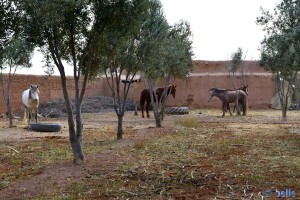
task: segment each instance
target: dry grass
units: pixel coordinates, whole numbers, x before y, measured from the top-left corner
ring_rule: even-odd
[[[280,112],[271,110],[264,111],[258,110],[251,110],[248,116],[242,117],[237,116],[221,118],[221,110],[202,110],[203,115],[196,111],[192,111],[189,115],[177,116],[167,116],[165,120],[175,121],[172,131],[159,137],[139,141],[132,146],[125,147],[118,154],[130,158],[128,162],[120,164],[116,170],[105,173],[100,169],[81,181],[75,183],[68,187],[57,187],[50,196],[38,197],[46,199],[158,199],[259,199],[265,190],[271,189],[275,196],[275,189],[284,190],[289,187],[299,195],[300,191],[300,161],[299,157],[300,139],[300,113],[296,111],[288,112],[289,122],[280,122]],[[35,141],[4,143],[0,143],[1,164],[0,169],[0,182],[2,188],[33,175],[40,173],[42,168],[52,163],[60,162],[66,159],[71,159],[71,152],[66,138],[46,138]],[[115,130],[113,126],[94,126],[85,129],[84,148],[86,154],[92,154],[109,149],[111,145],[115,143]],[[132,126],[125,125],[127,128],[125,132],[130,135],[136,134]]]

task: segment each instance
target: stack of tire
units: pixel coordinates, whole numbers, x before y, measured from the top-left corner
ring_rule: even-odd
[[[189,112],[189,108],[187,107],[166,107],[165,110],[165,114],[174,115],[181,115],[188,114]]]

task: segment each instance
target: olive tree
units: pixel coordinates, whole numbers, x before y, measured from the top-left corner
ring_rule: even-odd
[[[243,50],[240,48],[238,48],[236,52],[232,53],[230,62],[229,63],[227,67],[228,67],[228,71],[232,81],[232,83],[234,90],[237,90],[238,88],[236,83],[236,79],[235,74],[238,69],[242,66],[243,56]],[[238,93],[236,93],[236,102],[235,104],[236,108],[235,108],[238,114],[240,114],[240,108],[238,104]],[[227,103],[227,107],[228,111],[230,109],[229,104],[230,103]],[[243,77],[242,78],[243,80]]]
[[[261,25],[266,33],[266,37],[262,40],[260,48],[261,54],[260,65],[267,70],[272,72],[275,74],[276,80],[277,91],[279,95],[282,109],[282,120],[287,120],[288,101],[290,97],[290,93],[292,92],[292,87],[295,81],[295,78],[300,68],[300,24],[299,20],[300,16],[300,1],[284,0],[275,6],[274,12],[272,12],[262,9],[262,16],[257,18],[257,24]]]
[[[144,49],[145,55],[143,61],[143,65],[142,70],[148,82],[150,94],[155,94],[150,96],[153,110],[157,127],[161,127],[164,113],[164,110],[168,87],[172,78],[186,78],[193,66],[192,61],[193,52],[192,51],[191,32],[190,27],[188,22],[182,21],[172,27],[167,23],[162,10],[160,4],[155,4],[152,8],[154,14],[150,16],[149,20],[145,26],[144,42],[147,44]],[[163,82],[165,89],[163,94],[160,99],[157,99],[156,93],[154,92],[158,81]]]
[[[99,65],[100,61],[96,55],[98,46],[97,43],[104,29],[113,20],[113,15],[119,3],[124,1],[111,1],[85,0],[79,1],[75,0],[63,1],[55,1],[47,0],[43,1],[35,0],[26,0],[21,3],[26,14],[25,21],[27,40],[35,43],[42,51],[49,62],[47,62],[49,67],[57,67],[60,74],[62,90],[67,110],[67,114],[69,134],[69,138],[72,149],[74,159],[74,163],[80,163],[84,161],[84,156],[82,148],[82,138],[83,126],[81,114],[81,107],[86,88],[87,82],[91,75],[91,68]],[[66,68],[73,68],[73,79],[67,79],[65,72]],[[73,96],[75,105],[73,109],[70,100]],[[67,83],[68,80],[74,83],[74,88],[70,88],[71,83]]]
[[[7,114],[9,121],[9,127],[13,127],[11,103],[11,85],[13,81],[13,77],[18,69],[24,67],[31,67],[30,62],[33,49],[32,45],[24,40],[23,35],[21,23],[22,15],[19,5],[18,1],[8,0],[1,0],[0,3],[0,78],[2,93],[7,110]],[[8,75],[6,80],[3,75],[5,73]]]
[[[105,27],[102,35],[98,42],[97,57],[100,61],[100,68],[96,67],[96,73],[104,74],[112,94],[114,106],[114,110],[118,118],[117,139],[120,140],[123,136],[123,129],[122,125],[125,112],[128,93],[135,77],[141,66],[141,59],[139,54],[140,46],[140,36],[142,27],[147,17],[147,13],[149,4],[149,0],[133,0],[131,1],[120,1],[114,8],[113,21]],[[125,77],[123,81],[121,76]]]
[[[167,47],[163,53],[164,59],[164,65],[163,70],[164,78],[163,76],[165,89],[163,96],[166,98],[162,98],[160,116],[161,119],[163,119],[164,113],[165,104],[167,93],[167,89],[171,81],[171,78],[173,78],[172,84],[174,84],[176,78],[183,79],[188,78],[189,74],[193,67],[193,63],[192,56],[193,58],[192,45],[192,34],[189,23],[186,21],[180,21],[180,22],[170,27],[166,47]],[[158,116],[155,121],[158,122]]]
[[[6,105],[8,117],[9,119],[9,127],[13,127],[11,103],[11,85],[13,81],[14,76],[17,70],[24,67],[29,68],[31,67],[31,60],[33,52],[33,47],[29,44],[26,43],[23,39],[19,38],[12,38],[9,43],[5,46],[3,54],[3,63],[0,67],[0,79],[2,91],[3,98]],[[3,75],[4,71],[6,72],[7,76],[8,76],[6,82]]]
[[[141,47],[140,56],[142,59],[142,66],[141,70],[146,80],[146,82],[149,88],[150,95],[151,101],[151,105],[154,112],[155,119],[159,119],[156,123],[158,127],[161,127],[161,123],[160,116],[159,107],[162,99],[164,95],[161,95],[161,99],[159,99],[155,91],[156,89],[156,85],[158,80],[163,77],[163,70],[162,70],[164,63],[163,54],[166,52],[167,38],[170,27],[163,13],[161,2],[153,0],[150,6],[149,14],[147,19],[144,24],[142,31],[141,38]]]

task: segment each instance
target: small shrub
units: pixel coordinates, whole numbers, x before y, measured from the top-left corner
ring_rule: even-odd
[[[143,141],[139,141],[141,142],[137,142],[134,146],[134,149],[139,150],[146,148],[145,147],[145,142]]]
[[[199,123],[197,119],[195,118],[186,118],[182,119],[176,122],[176,123],[181,125],[182,126],[189,128],[197,128],[199,125]]]

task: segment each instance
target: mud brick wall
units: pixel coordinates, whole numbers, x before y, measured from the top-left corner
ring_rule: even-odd
[[[169,96],[167,100],[167,105],[172,106],[188,106],[195,109],[204,108],[221,108],[221,101],[215,96],[209,103],[208,101],[209,97],[208,90],[213,87],[228,89],[233,89],[233,83],[227,69],[229,62],[227,61],[198,61],[194,61],[194,69],[189,78],[185,80],[175,80],[175,84],[177,84],[176,98]],[[244,84],[249,86],[248,104],[250,108],[254,108],[261,109],[268,108],[275,91],[274,76],[257,65],[256,61],[244,61],[241,68],[236,72],[235,82],[237,87],[240,87]],[[146,85],[143,79],[138,83],[136,85],[136,92],[134,98],[138,103],[139,100],[139,94]],[[133,98],[133,94],[131,93],[129,98]],[[159,86],[163,86],[162,82]]]
[[[209,97],[208,90],[214,87],[228,89],[232,89],[232,81],[228,75],[201,74],[199,75],[191,76],[188,80],[184,81],[178,81],[177,83],[178,87],[176,93],[176,98],[168,97],[168,104],[175,106],[188,106],[194,108],[221,108],[221,101],[217,97],[213,97],[211,101],[208,103]],[[245,75],[246,82],[249,86],[248,98],[248,102],[249,108],[268,108],[269,104],[274,94],[273,86],[274,88],[273,80],[273,76],[269,75],[260,76],[250,75]],[[239,82],[240,77],[238,77],[236,82]]]
[[[221,103],[219,99],[214,97],[211,102],[208,102],[209,97],[208,90],[213,87],[233,89],[232,80],[227,71],[228,61],[194,61],[194,70],[186,80],[175,79],[175,84],[177,84],[177,90],[175,99],[171,96],[168,97],[167,102],[167,106],[188,106],[195,109],[208,108],[221,108]],[[243,76],[240,69],[236,74],[236,85],[240,88],[243,79],[245,85],[249,85],[249,91],[248,102],[250,108],[268,108],[271,100],[275,92],[275,87],[273,75],[258,67],[255,61],[245,61],[243,64]],[[11,103],[13,112],[22,112],[23,110],[21,99],[22,92],[34,83],[40,86],[40,99],[41,103],[57,99],[63,99],[63,93],[61,87],[61,83],[60,76],[53,76],[49,77],[29,75],[22,75],[16,74],[13,80],[11,91]],[[90,82],[89,80],[86,91],[85,96],[111,96],[111,92],[105,78],[100,77]],[[145,80],[142,78],[140,82],[136,83],[129,94],[129,98],[135,100],[138,104],[139,100],[140,92],[146,87]],[[71,98],[74,98],[74,81],[72,77],[67,77],[67,87]],[[1,93],[0,98],[0,113],[6,113],[6,107],[2,95],[2,89],[0,88]],[[4,75],[5,83],[7,83],[7,76]],[[162,84],[158,84],[158,86],[162,86]]]
[[[31,84],[37,84],[39,87],[40,95],[40,103],[41,103],[57,99],[63,99],[63,93],[61,87],[61,81],[60,76],[54,76],[48,77],[44,76],[24,75],[16,74],[14,77],[11,88],[11,103],[13,112],[22,112],[24,109],[21,98],[22,96],[22,92],[30,87]],[[103,94],[103,83],[104,79],[99,78],[95,80],[88,82],[86,91],[85,96],[95,96]],[[70,98],[73,98],[75,93],[74,90],[74,79],[71,77],[67,77],[67,86]],[[6,108],[2,94],[2,88],[0,88],[1,93],[0,98],[0,113],[5,113],[7,109]],[[7,84],[7,76],[4,76],[5,84]]]

